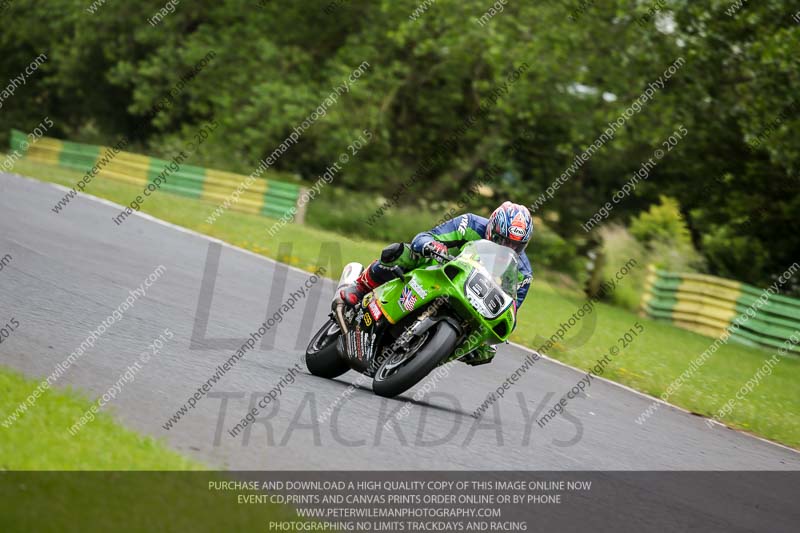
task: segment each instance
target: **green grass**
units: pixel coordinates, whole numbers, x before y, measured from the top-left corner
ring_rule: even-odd
[[[248,492],[209,490],[209,481],[222,478],[217,472],[0,472],[0,530],[9,533],[57,533],[154,532],[165,533],[242,531],[251,532],[270,531],[269,522],[301,522],[290,508],[266,503],[251,505],[237,503],[237,495]]]
[[[591,334],[585,342],[566,342],[551,349],[548,355],[571,365],[588,370],[614,346],[621,347],[618,339],[639,320],[645,331],[617,355],[602,376],[658,397],[715,341],[710,338],[660,322],[640,317],[623,309],[600,303],[596,305],[594,327],[584,326]],[[785,356],[755,390],[748,394],[723,421],[727,424],[800,449],[800,386],[800,359],[794,356]],[[729,342],[721,348],[669,398],[669,402],[701,415],[713,417],[774,353]],[[557,331],[561,322],[565,322],[586,300],[555,291],[533,286],[526,305],[545,310],[537,313],[525,308],[513,340],[528,346],[541,346],[544,340],[536,335],[549,337]],[[566,339],[574,338],[581,330],[580,324],[566,335]]]
[[[143,437],[118,425],[109,414],[101,412],[98,417],[73,436],[67,431],[92,404],[89,400],[70,390],[50,389],[40,396],[35,404],[8,428],[0,425],[0,470],[195,470],[204,468],[201,464],[190,461],[149,437]],[[32,392],[38,384],[0,366],[0,421],[4,421]]]
[[[585,319],[566,335],[565,340],[548,351],[548,355],[580,368],[590,369],[637,320],[644,325],[645,331],[631,346],[621,352],[607,370],[604,376],[657,397],[712,343],[712,339],[644,318],[619,308],[599,303],[594,314],[596,325],[586,330],[586,338],[579,342],[571,340],[589,321]],[[287,262],[310,271],[319,266],[327,266],[331,277],[337,277],[343,264],[350,261],[369,262],[379,255],[384,243],[366,241],[308,226],[288,224],[271,240],[266,231],[275,221],[263,217],[228,211],[211,226],[204,221],[216,205],[164,193],[150,197],[142,209],[151,215],[220,239],[260,254]],[[800,359],[790,356],[782,360],[756,390],[745,397],[723,421],[728,424],[800,449]],[[670,398],[670,402],[697,413],[709,416],[717,412],[772,354],[767,351],[732,344],[724,346]],[[512,340],[528,346],[538,347],[585,302],[579,292],[562,288],[564,283],[552,284],[545,280],[558,280],[558,275],[538,270]],[[79,172],[23,160],[16,165],[15,172],[43,180],[70,186],[81,177]],[[97,178],[88,189],[88,193],[125,204],[138,193],[137,187]],[[333,244],[335,252],[331,258],[321,252],[325,243]],[[635,275],[623,281],[619,290],[627,290]],[[58,216],[69,216],[69,211],[78,207],[70,206]],[[536,270],[536,248],[530,253]],[[291,244],[291,249],[283,249],[280,243]]]
[[[217,472],[201,472],[206,466],[183,457],[152,438],[139,435],[121,426],[107,413],[102,412],[73,437],[67,430],[92,404],[89,400],[70,390],[50,389],[39,397],[37,403],[9,428],[0,426],[0,531],[75,532],[123,531],[262,531],[268,520],[295,521],[292,509],[267,504],[255,506],[237,505],[235,492],[222,493],[208,490],[208,481],[222,479]],[[0,366],[0,412],[3,421],[31,393],[38,383]]]

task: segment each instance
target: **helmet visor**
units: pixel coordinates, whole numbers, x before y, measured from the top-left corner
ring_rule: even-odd
[[[518,253],[522,253],[527,246],[528,242],[516,241],[512,240],[496,233],[492,231],[491,237],[491,241],[496,243],[510,248]]]

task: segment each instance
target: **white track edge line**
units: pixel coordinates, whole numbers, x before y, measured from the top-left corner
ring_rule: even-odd
[[[660,403],[677,410],[706,420],[710,420],[715,424],[748,437],[800,454],[800,451],[782,444],[726,425],[720,422],[695,413],[622,384],[600,376],[594,377],[609,384],[623,389],[650,400]],[[236,246],[221,240],[158,218],[143,212],[135,211],[135,215],[164,226],[217,243],[228,248],[233,249],[275,264],[282,264],[290,269],[308,276],[310,273],[296,267]],[[508,343],[524,351],[532,351],[548,361],[572,370],[580,374],[586,374],[586,371],[552,358],[533,349],[514,342]],[[109,200],[86,193],[80,193],[80,195],[92,201],[117,208],[125,209],[125,207]],[[56,183],[46,182],[33,178],[11,173],[6,175],[14,176],[37,183],[49,185],[66,192],[72,189]]]
[[[739,429],[731,427],[721,422],[693,412],[638,390],[632,388],[624,384],[596,375],[593,377],[613,386],[621,388],[634,394],[676,410],[702,419],[745,436],[800,454],[800,450],[791,447]],[[580,374],[585,375],[587,371],[555,359],[523,345],[513,342],[508,343],[526,352],[533,352],[552,363],[572,370]]]

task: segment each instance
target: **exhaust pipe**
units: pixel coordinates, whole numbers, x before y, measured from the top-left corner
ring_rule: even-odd
[[[344,268],[335,292],[334,299],[332,303],[332,310],[334,311],[335,317],[343,335],[347,336],[348,330],[344,317],[344,310],[345,304],[340,295],[341,289],[353,284],[364,270],[364,266],[356,262],[352,262],[347,264]]]
[[[341,300],[335,304],[335,309],[334,309],[336,320],[346,341],[348,335],[349,331],[347,327],[343,313],[344,308],[344,304]]]

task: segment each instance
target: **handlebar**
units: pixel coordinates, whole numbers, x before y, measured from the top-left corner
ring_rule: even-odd
[[[456,259],[456,257],[446,253],[445,254],[441,254],[439,253],[434,250],[430,250],[430,254],[436,258],[442,260],[441,262],[450,262]]]
[[[454,260],[458,257],[448,254],[441,254],[433,250],[430,250],[431,257],[443,264]],[[402,279],[405,274],[404,270],[400,266],[395,266],[391,268],[392,274],[397,278]]]

